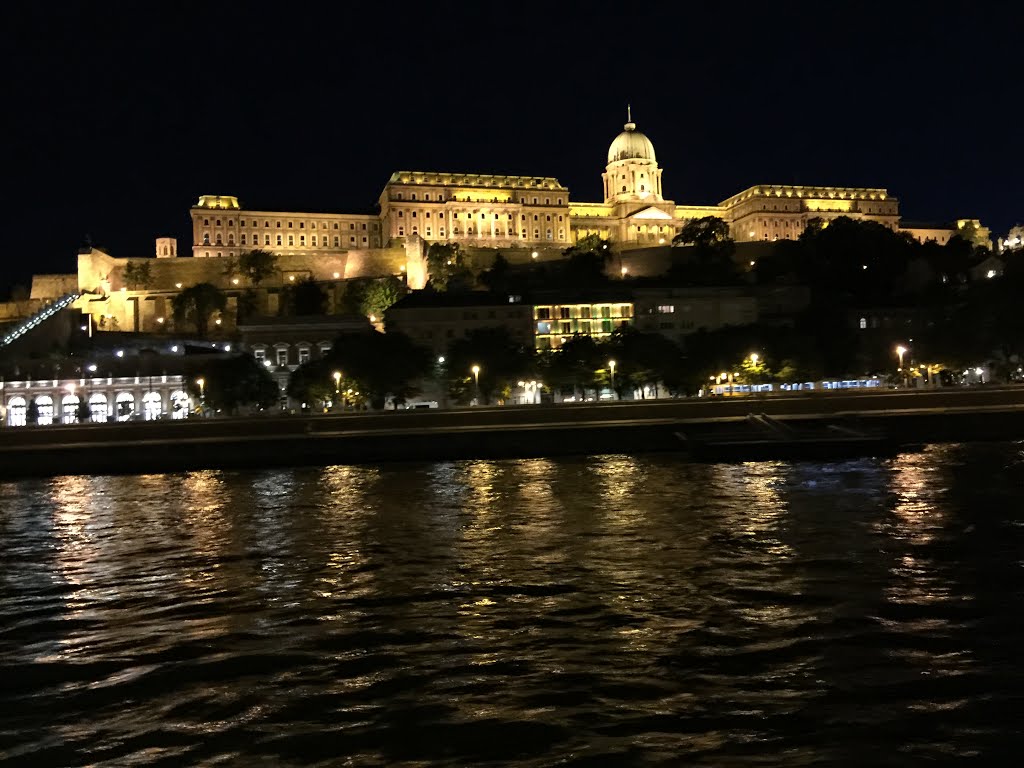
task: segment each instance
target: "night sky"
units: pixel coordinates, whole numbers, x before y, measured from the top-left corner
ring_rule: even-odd
[[[682,204],[713,204],[757,182],[886,187],[900,199],[904,219],[939,221],[978,216],[999,235],[1024,218],[1024,194],[1021,190],[1022,112],[1021,3],[823,3],[721,4],[724,10],[688,10],[690,3],[541,4],[423,3],[335,4],[330,12],[285,5],[161,4],[161,11],[81,3],[68,10],[52,4],[6,14],[4,51],[9,211],[3,289],[38,272],[74,272],[76,251],[87,239],[117,256],[152,256],[154,236],[177,235],[182,253],[190,253],[189,208],[200,194],[231,194],[253,209],[370,212],[391,172],[401,169],[552,175],[570,188],[573,200],[599,201],[607,146],[621,129],[629,101],[638,127],[652,139],[663,170],[666,196]]]

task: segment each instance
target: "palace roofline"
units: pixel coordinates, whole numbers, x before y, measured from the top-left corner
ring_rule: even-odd
[[[556,178],[536,175],[490,174],[450,172],[401,170],[393,173],[387,183],[410,184],[454,184],[468,186],[510,186],[535,188],[547,186],[566,191],[568,190]],[[501,181],[501,184],[495,185],[493,181]],[[492,183],[475,184],[479,181]]]

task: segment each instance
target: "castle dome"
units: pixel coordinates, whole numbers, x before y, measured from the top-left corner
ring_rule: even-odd
[[[653,144],[645,134],[636,130],[636,126],[631,119],[631,114],[628,113],[628,122],[624,125],[624,129],[612,142],[608,151],[608,164],[619,160],[636,159],[648,160],[652,163],[657,163]]]

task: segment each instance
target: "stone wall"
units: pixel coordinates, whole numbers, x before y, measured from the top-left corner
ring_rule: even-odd
[[[158,292],[179,290],[202,282],[209,282],[224,288],[231,288],[233,283],[225,271],[230,261],[226,258],[217,259],[173,258],[164,259],[146,258],[115,258],[95,248],[78,255],[77,287],[88,292],[109,293],[132,287],[125,284],[124,271],[128,263],[149,264],[151,279],[145,290]],[[289,282],[291,277],[301,279],[308,276],[319,281],[326,281],[359,277],[379,277],[400,274],[406,266],[407,256],[405,248],[399,246],[394,248],[352,250],[340,255],[278,255],[279,274],[265,280],[262,285],[269,287],[278,286]],[[35,281],[32,292],[35,298]]]
[[[40,310],[49,302],[37,299],[29,299],[31,300],[20,301],[0,302],[0,324],[16,323],[18,321],[26,319]]]
[[[30,299],[49,300],[55,299],[70,293],[78,292],[78,274],[66,274],[34,275],[32,281]]]

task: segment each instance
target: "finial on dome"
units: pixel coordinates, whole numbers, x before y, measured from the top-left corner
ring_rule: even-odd
[[[627,122],[624,126],[625,131],[633,131],[636,127],[632,120],[631,115],[631,105],[627,103]]]

